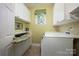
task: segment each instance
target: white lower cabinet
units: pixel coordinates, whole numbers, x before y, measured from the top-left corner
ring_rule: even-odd
[[[25,40],[27,41],[24,41],[20,43],[15,44],[14,50],[15,54],[14,52],[15,56],[19,56],[23,55],[25,51],[29,48],[29,40]]]
[[[24,41],[13,44],[12,48],[13,47],[14,54],[12,55],[17,56],[22,56],[32,44],[32,43],[31,39],[28,39],[24,40]]]
[[[12,56],[13,52],[12,44],[9,45],[4,47],[6,48],[2,49],[3,52],[2,53],[3,56]]]
[[[0,42],[0,52],[1,56],[8,56],[9,54],[10,47],[12,46],[11,42],[12,42],[11,38],[12,39],[14,38],[11,36],[10,36],[3,38]]]
[[[0,46],[0,56],[20,56],[24,55],[25,52],[29,49],[32,44],[32,43],[31,39],[27,39],[27,40],[20,42],[12,44],[9,44],[5,46],[5,44],[1,46],[1,43]]]

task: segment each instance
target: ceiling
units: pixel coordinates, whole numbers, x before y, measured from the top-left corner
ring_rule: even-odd
[[[40,6],[52,6],[54,4],[52,3],[25,3],[25,6],[26,4],[28,8],[32,8]]]

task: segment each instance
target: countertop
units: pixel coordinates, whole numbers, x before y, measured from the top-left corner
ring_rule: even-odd
[[[59,32],[44,32],[46,33],[42,36],[45,37],[59,37],[72,38],[79,38],[79,35],[66,34],[67,33]]]
[[[25,36],[26,37],[22,36],[24,37],[19,37],[12,41],[14,42],[11,43],[16,44],[22,42],[29,39],[31,36],[29,35]]]
[[[72,38],[79,38],[79,35],[72,35],[71,34]]]

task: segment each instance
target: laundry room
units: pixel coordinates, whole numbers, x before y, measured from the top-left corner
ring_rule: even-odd
[[[78,41],[79,37],[79,3],[0,3],[0,28],[1,26],[0,31],[0,56],[79,56],[79,39]]]

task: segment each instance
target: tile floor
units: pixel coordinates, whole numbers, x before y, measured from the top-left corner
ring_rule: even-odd
[[[24,56],[41,56],[41,48],[36,46],[32,46],[25,52]]]

